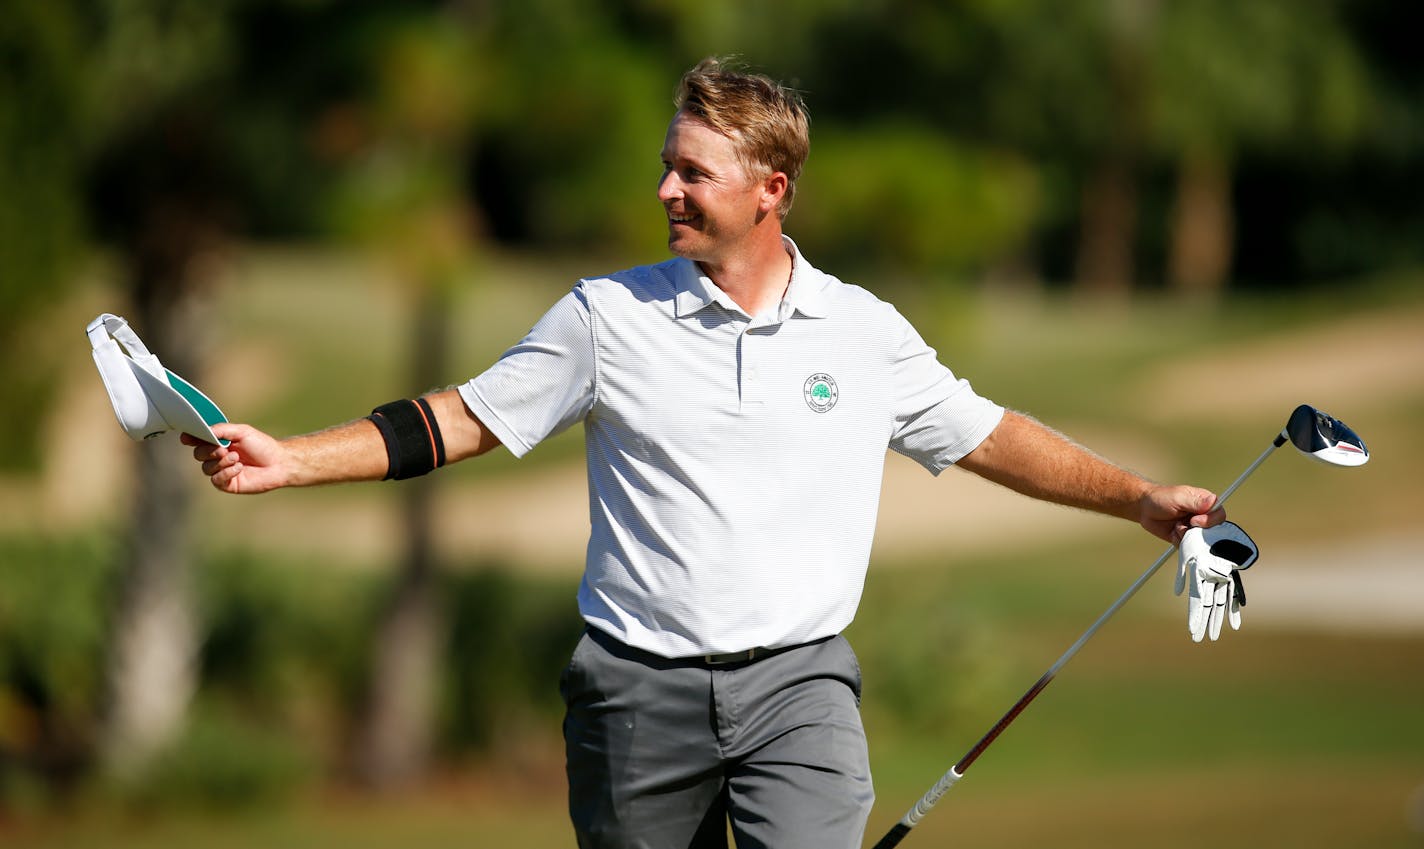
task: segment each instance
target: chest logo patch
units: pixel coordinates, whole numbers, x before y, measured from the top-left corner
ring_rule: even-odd
[[[832,409],[837,403],[839,394],[837,383],[829,374],[817,373],[810,376],[806,381],[803,388],[804,397],[811,410],[818,413],[825,413]]]

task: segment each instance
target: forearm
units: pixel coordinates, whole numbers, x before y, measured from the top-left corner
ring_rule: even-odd
[[[375,424],[365,417],[352,422],[315,433],[282,440],[282,446],[288,451],[292,467],[292,480],[288,486],[307,486],[383,479],[387,475],[389,462],[386,444]],[[498,440],[471,414],[456,390],[448,389],[425,396],[437,423],[447,464],[482,454],[499,444]]]
[[[215,487],[225,492],[252,494],[282,488],[385,479],[390,469],[390,454],[380,429],[371,420],[363,418],[315,433],[278,440],[248,425],[224,423],[213,426],[215,435],[229,444],[219,447],[184,434],[184,443],[194,447],[194,454]],[[483,453],[500,443],[470,412],[456,390],[446,390],[426,397],[438,427],[447,464]]]
[[[282,439],[279,444],[285,455],[287,472],[283,486],[299,487],[351,482],[381,480],[387,473],[388,463],[385,445],[378,429],[369,419],[363,418],[314,433]]]
[[[999,425],[985,441],[956,464],[987,479],[1034,498],[1136,521],[1141,521],[1144,497],[1157,485],[1113,464],[1028,416],[1008,411]]]

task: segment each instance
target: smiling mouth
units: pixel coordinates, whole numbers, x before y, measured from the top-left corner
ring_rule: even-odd
[[[670,225],[691,225],[699,216],[688,213],[676,213],[668,212],[668,220]]]

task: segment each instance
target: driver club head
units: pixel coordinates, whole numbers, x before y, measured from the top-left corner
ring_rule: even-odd
[[[1330,465],[1351,467],[1364,465],[1369,460],[1369,451],[1358,435],[1341,421],[1308,405],[1301,405],[1293,411],[1282,434],[1302,453],[1316,460]]]

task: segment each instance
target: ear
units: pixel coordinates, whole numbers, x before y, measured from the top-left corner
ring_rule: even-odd
[[[789,179],[784,172],[777,171],[762,180],[760,184],[761,192],[759,199],[759,211],[766,215],[775,212],[789,189]]]

